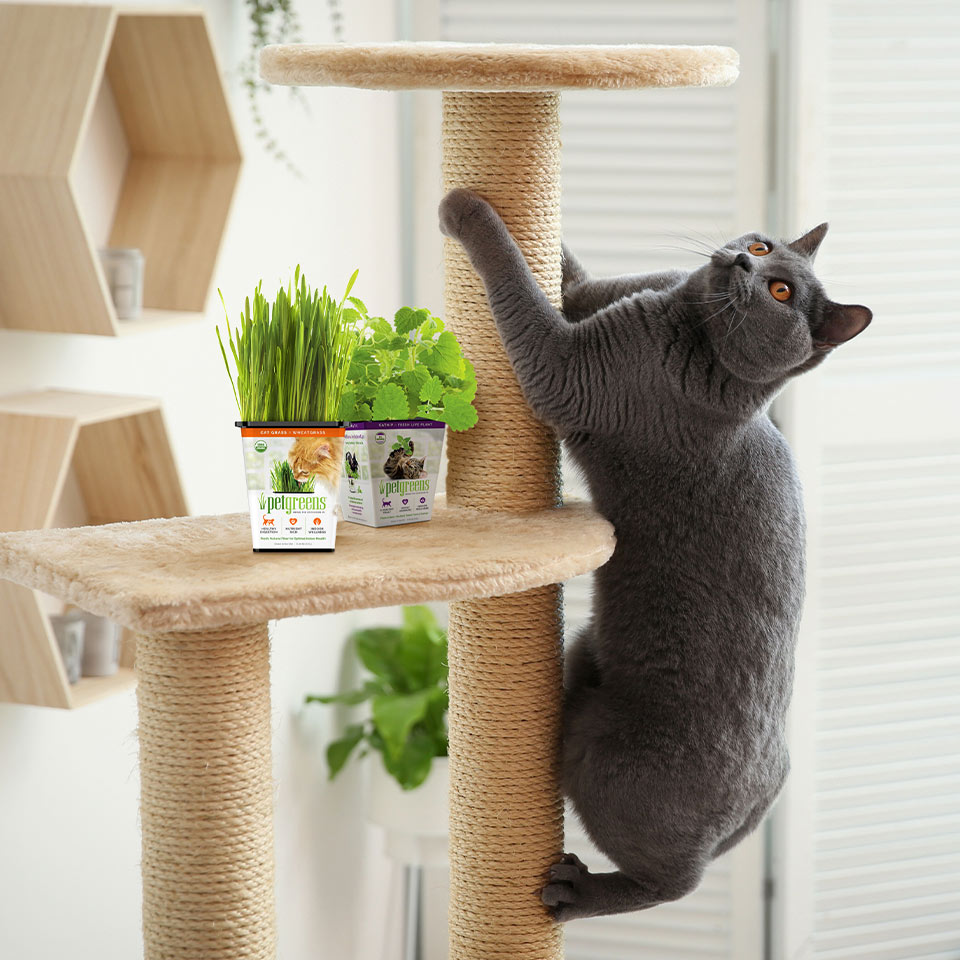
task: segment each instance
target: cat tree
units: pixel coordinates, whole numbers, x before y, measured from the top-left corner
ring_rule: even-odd
[[[0,576],[59,596],[136,629],[141,761],[145,956],[150,960],[239,960],[275,957],[270,739],[268,619],[426,600],[450,599],[450,756],[451,957],[455,960],[550,960],[562,954],[562,935],[537,897],[548,867],[562,851],[562,807],[557,785],[561,683],[560,581],[602,565],[613,551],[612,527],[582,503],[559,507],[558,447],[550,432],[531,418],[496,336],[482,287],[458,246],[446,242],[446,318],[477,367],[479,425],[449,440],[448,502],[417,530],[417,550],[404,552],[404,568],[381,563],[388,540],[404,534],[403,528],[341,527],[336,553],[321,556],[252,554],[246,515],[195,518],[0,535]],[[375,46],[283,46],[264,50],[262,75],[276,83],[352,85],[382,89],[443,88],[444,185],[475,188],[500,210],[548,297],[560,299],[559,89],[728,85],[737,77],[737,54],[719,47],[556,47],[395,44]],[[481,454],[487,468],[473,470]]]
[[[553,585],[522,593],[451,603],[449,639],[450,868],[450,955],[453,960],[545,960],[562,954],[562,936],[536,895],[563,847],[563,809],[557,779],[560,740],[562,611],[559,586]],[[298,85],[335,85],[382,89],[434,88],[443,90],[442,161],[444,190],[467,186],[484,196],[500,212],[546,295],[559,306],[561,269],[559,90],[570,88],[618,88],[722,85],[736,80],[737,54],[720,47],[479,45],[403,43],[378,45],[290,45],[265,48],[261,56],[261,73],[269,82]],[[446,238],[444,316],[477,368],[479,424],[469,432],[449,436],[448,502],[482,510],[544,511],[560,502],[559,453],[555,435],[533,418],[519,390],[490,315],[484,289],[459,244]]]

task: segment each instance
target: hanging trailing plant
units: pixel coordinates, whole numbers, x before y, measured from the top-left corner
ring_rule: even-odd
[[[261,106],[261,95],[272,95],[274,87],[259,76],[259,56],[261,48],[270,44],[297,43],[303,41],[299,20],[292,0],[244,0],[251,29],[251,45],[248,55],[240,65],[240,74],[247,98],[256,136],[266,151],[298,178],[303,175],[268,129]],[[335,43],[343,41],[343,18],[339,0],[327,0]],[[299,87],[290,87],[289,92],[306,108],[306,102]]]

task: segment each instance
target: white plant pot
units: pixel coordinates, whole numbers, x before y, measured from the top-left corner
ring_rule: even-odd
[[[449,762],[447,757],[434,758],[429,776],[421,786],[406,792],[386,770],[379,755],[374,754],[368,764],[367,819],[386,830],[386,855],[404,864],[425,867],[446,866],[448,856],[448,812]]]

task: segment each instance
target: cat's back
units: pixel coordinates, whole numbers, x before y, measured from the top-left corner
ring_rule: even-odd
[[[574,454],[588,474],[597,508],[616,526],[617,546],[612,560],[597,572],[593,627],[611,675],[623,678],[631,702],[642,685],[648,700],[661,696],[673,717],[689,697],[689,713],[710,727],[729,719],[711,715],[710,703],[720,711],[743,696],[743,683],[755,692],[760,715],[772,720],[785,709],[804,588],[804,522],[799,485],[789,447],[766,415],[758,416],[735,435],[683,450],[645,446],[641,438],[582,438]],[[674,666],[683,662],[682,684]]]

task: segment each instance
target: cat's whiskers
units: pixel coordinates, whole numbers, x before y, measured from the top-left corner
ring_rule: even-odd
[[[682,301],[687,305],[709,304],[726,300],[730,298],[730,294],[726,293],[721,294],[710,295],[700,299],[689,299]]]
[[[652,249],[657,250],[680,250],[684,253],[689,253],[696,257],[702,257],[707,261],[713,256],[714,251],[703,245],[702,249],[698,246],[689,247],[681,243],[659,243]],[[698,241],[690,240],[692,244]],[[688,240],[691,238],[683,238]]]
[[[727,339],[741,326],[742,326],[746,319],[749,311],[744,309],[743,313],[736,325],[731,328],[729,323],[728,328],[722,339]],[[735,319],[738,315],[735,310],[733,319]]]
[[[725,301],[721,307],[702,320],[697,322],[693,327],[697,327],[705,325],[716,317],[722,315],[726,310],[731,309],[733,311],[727,325],[727,332],[724,336],[724,338],[729,335],[730,327],[739,315],[738,308],[741,304],[741,299],[740,294],[722,293],[720,294],[710,295],[704,300],[699,302],[705,304],[722,300]],[[692,303],[697,301],[687,301]],[[745,310],[744,317],[747,315]]]
[[[712,251],[708,252],[680,245],[662,244],[654,247],[653,249],[660,250],[674,250],[683,252],[708,259],[712,256]]]
[[[734,318],[736,315],[736,305],[738,302],[738,298],[730,296],[728,302],[721,307],[698,324],[699,325],[704,325],[717,316],[721,314],[731,307],[734,309]]]
[[[687,252],[694,253],[709,259],[718,247],[701,238],[687,234],[676,234],[671,237],[678,243],[677,249],[685,250]],[[686,244],[692,245],[692,247],[684,245]]]

